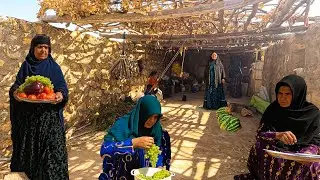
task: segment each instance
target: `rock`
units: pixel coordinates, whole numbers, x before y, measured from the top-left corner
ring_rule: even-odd
[[[30,45],[31,43],[32,38],[28,37],[24,37],[23,40],[23,44],[26,45]]]
[[[59,55],[59,56],[55,58],[55,59],[58,64],[62,64],[65,58],[63,55]]]
[[[14,172],[7,174],[4,178],[4,180],[29,180],[29,179],[25,173],[19,173]]]
[[[253,116],[253,113],[249,110],[245,108],[242,108],[240,113],[242,117],[243,116],[244,117],[249,116]]]
[[[2,67],[5,63],[3,60],[0,60],[0,67]]]
[[[256,108],[252,107],[247,107],[249,111],[250,110],[252,113],[256,113],[257,112]]]
[[[0,109],[5,109],[9,108],[9,103],[2,102],[1,104],[0,102]]]
[[[9,58],[13,60],[17,60],[22,59],[23,55],[22,55],[21,51],[18,51],[14,52],[7,52],[6,54]]]

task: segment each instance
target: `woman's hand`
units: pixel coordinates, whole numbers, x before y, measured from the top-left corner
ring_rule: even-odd
[[[134,148],[141,148],[146,149],[151,148],[151,147],[154,143],[154,139],[151,137],[144,136],[142,137],[132,139],[132,143]]]
[[[287,131],[283,132],[276,132],[276,139],[281,141],[285,144],[288,145],[292,145],[298,142],[297,141],[297,140],[295,135],[290,131]]]
[[[61,102],[63,100],[63,96],[61,92],[56,92],[56,98],[55,98],[57,103]]]
[[[221,83],[224,84],[225,83],[225,79],[222,79]]]

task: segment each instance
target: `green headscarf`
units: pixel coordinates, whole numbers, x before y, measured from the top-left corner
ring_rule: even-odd
[[[149,136],[154,137],[155,144],[158,146],[161,146],[162,128],[159,120],[162,115],[161,112],[161,107],[160,103],[155,96],[147,95],[141,98],[140,98],[135,107],[131,112],[121,117],[115,121],[113,125],[103,139],[106,141],[115,141],[117,142],[126,140],[129,138],[135,138],[143,136]],[[152,128],[145,128],[144,125],[148,118],[154,114],[158,114],[159,118]]]

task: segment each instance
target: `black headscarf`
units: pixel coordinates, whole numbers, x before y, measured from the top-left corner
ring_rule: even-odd
[[[37,35],[32,39],[29,51],[30,54],[33,54],[34,52],[34,48],[39,44],[45,44],[49,46],[49,55],[51,52],[51,44],[50,37],[43,34],[39,34]]]
[[[29,51],[29,54],[27,55],[25,60],[21,66],[21,67],[16,77],[16,80],[12,88],[13,91],[19,87],[23,82],[24,84],[25,79],[27,76],[38,75],[44,76],[50,78],[54,86],[54,88],[55,92],[60,91],[63,95],[65,99],[68,97],[68,91],[66,83],[64,79],[63,74],[60,67],[54,60],[51,55],[51,48],[50,37],[40,34],[42,35],[37,35],[32,39]],[[35,57],[34,52],[34,48],[39,44],[45,44],[49,46],[49,53],[47,59],[43,60],[39,60]]]
[[[284,108],[280,106],[277,100],[270,104],[270,105],[266,110],[261,120],[261,124],[264,123],[263,131],[274,131],[278,132],[291,131],[297,137],[297,142],[295,146],[305,146],[311,144],[320,145],[320,117],[319,110],[316,106],[311,103],[307,102],[306,98],[307,90],[307,86],[305,81],[302,77],[295,75],[288,75],[278,82],[275,89],[276,94],[277,94],[281,86],[286,86],[290,88],[292,92],[292,100],[291,104],[288,108]]]
[[[22,64],[16,77],[16,79],[9,92],[10,100],[10,116],[12,120],[18,114],[17,111],[21,110],[25,104],[18,103],[13,96],[13,92],[18,89],[21,84],[23,84],[27,76],[39,75],[44,76],[49,78],[54,86],[54,92],[61,92],[63,96],[63,101],[57,104],[59,107],[59,113],[61,121],[63,121],[63,116],[62,114],[63,108],[66,104],[68,100],[68,89],[62,72],[60,67],[54,60],[51,55],[51,48],[50,37],[43,35],[37,35],[32,39],[31,43],[28,55],[27,55],[25,60]],[[34,52],[34,48],[39,44],[45,44],[49,46],[49,53],[47,59],[39,60],[35,57]],[[29,106],[31,104],[26,104]]]

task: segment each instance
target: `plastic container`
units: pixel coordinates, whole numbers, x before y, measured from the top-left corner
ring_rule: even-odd
[[[139,174],[142,174],[146,176],[151,176],[162,169],[158,168],[147,167],[145,168],[134,169],[130,172],[132,173],[130,174],[134,176],[134,180],[142,180],[136,176]],[[170,171],[171,175],[168,177],[161,180],[171,180],[174,175],[175,177],[175,173],[171,172]]]

